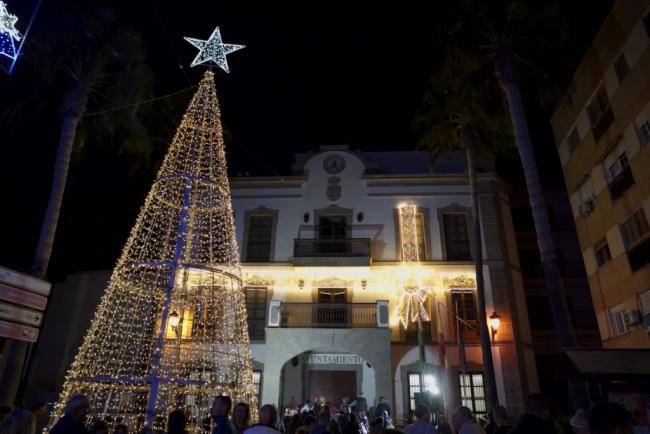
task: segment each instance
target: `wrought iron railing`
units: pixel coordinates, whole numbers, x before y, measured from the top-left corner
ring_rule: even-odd
[[[266,319],[253,319],[249,318],[247,322],[248,326],[248,331],[250,341],[259,341],[265,339],[265,333]]]
[[[320,238],[318,239],[294,239],[294,257],[371,257],[371,238]]]
[[[343,303],[339,304],[329,303],[288,303],[282,302],[280,306],[280,314],[281,316],[280,327],[332,328],[374,328],[378,327],[377,316],[377,303]]]

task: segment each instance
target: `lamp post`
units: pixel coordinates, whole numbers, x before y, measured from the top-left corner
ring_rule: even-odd
[[[489,317],[491,330],[491,331],[493,342],[500,326],[500,315],[495,311],[493,311],[492,315]]]

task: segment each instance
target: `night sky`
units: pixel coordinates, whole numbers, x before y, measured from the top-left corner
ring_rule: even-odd
[[[184,35],[206,40],[215,26],[219,24],[224,42],[242,44],[248,47],[228,56],[231,74],[218,74],[217,82],[223,122],[229,136],[227,152],[232,177],[245,171],[253,175],[289,174],[294,153],[317,149],[320,144],[349,144],[351,148],[371,151],[415,149],[417,138],[411,130],[412,121],[440,56],[434,32],[449,2],[432,1],[425,7],[393,2],[381,7],[353,8],[350,2],[308,2],[298,8],[269,1],[267,7],[247,2],[116,0],[110,2],[120,20],[142,33],[156,81],[157,96],[187,88],[199,82],[203,69],[188,67],[197,50],[182,39]],[[109,149],[88,149],[76,155],[70,173],[48,278],[57,282],[73,271],[110,268],[114,265],[151,183],[157,163],[166,150],[162,146],[150,161],[133,169],[133,157],[116,155]],[[0,124],[2,212],[0,218],[0,265],[26,271],[29,267],[47,200],[60,123],[56,100],[46,102],[44,111],[24,112],[20,120]],[[570,60],[559,80],[569,80],[613,1],[609,0],[576,0],[564,2],[572,24],[571,45],[565,48]],[[545,184],[563,185],[547,114],[533,112],[529,117]],[[28,70],[34,62],[22,62],[11,77],[0,74],[0,94],[4,105],[41,92]],[[71,7],[85,7],[93,1],[45,0],[33,28],[34,35],[50,35],[59,17]],[[502,175],[515,184],[523,183],[512,156],[502,158]],[[7,0],[22,20],[33,0]],[[554,52],[546,59],[536,59],[540,65],[554,59]]]

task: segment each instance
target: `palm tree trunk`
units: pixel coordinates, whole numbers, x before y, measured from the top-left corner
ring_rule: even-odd
[[[478,322],[481,346],[487,408],[490,412],[498,403],[498,398],[490,338],[487,322],[482,250],[482,237],[475,162],[475,154],[469,127],[465,126],[461,130],[461,139],[464,145],[467,167],[472,208],[473,229],[474,233],[473,242],[473,257],[475,264],[478,312]]]
[[[69,169],[70,161],[75,139],[76,131],[84,112],[87,99],[87,89],[81,85],[72,89],[65,98],[62,110],[64,114],[63,123],[58,145],[48,205],[43,220],[40,234],[31,271],[32,275],[38,278],[44,279],[46,274],[52,250]]]
[[[552,315],[560,338],[561,348],[575,348],[576,340],[559,271],[553,238],[549,223],[547,211],[539,178],[518,84],[515,82],[502,85],[509,105],[515,138],[519,152],[526,181],[530,204],[535,225],[536,233],[541,260],[547,287]]]

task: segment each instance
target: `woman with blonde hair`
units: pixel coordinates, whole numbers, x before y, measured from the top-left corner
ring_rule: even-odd
[[[26,410],[15,410],[10,413],[4,418],[0,424],[0,434],[35,434],[35,420],[31,412]]]

